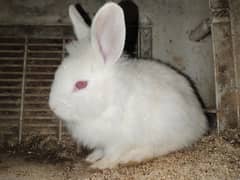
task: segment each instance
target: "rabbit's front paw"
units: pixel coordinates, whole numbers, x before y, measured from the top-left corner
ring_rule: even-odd
[[[90,163],[93,163],[101,159],[102,158],[103,158],[104,153],[102,149],[95,149],[92,153],[87,156],[86,161]]]

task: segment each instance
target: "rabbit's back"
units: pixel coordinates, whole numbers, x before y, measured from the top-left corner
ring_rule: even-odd
[[[148,144],[159,144],[159,146],[163,146],[170,149],[177,149],[191,143],[197,139],[206,131],[207,127],[206,117],[203,112],[200,104],[189,83],[184,76],[180,75],[176,71],[161,63],[149,60],[130,60],[128,61],[124,61],[116,66],[117,82],[116,88],[117,94],[115,101],[121,101],[122,109],[123,116],[122,125],[126,137],[132,139],[133,142],[141,144],[144,140]],[[125,92],[125,93],[120,94],[117,92]],[[126,127],[129,131],[125,131]]]

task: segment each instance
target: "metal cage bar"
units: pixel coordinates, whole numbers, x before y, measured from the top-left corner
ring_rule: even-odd
[[[19,123],[19,127],[18,131],[19,130],[18,137],[18,141],[20,144],[22,140],[23,128],[23,122],[24,108],[24,104],[25,88],[26,72],[27,61],[28,45],[28,37],[26,36],[25,35],[24,51],[23,67],[22,76],[22,82],[21,97],[20,114]]]
[[[65,55],[65,46],[68,41],[73,39],[73,35],[69,32],[69,27],[56,27],[59,30],[54,30],[54,27],[46,27],[45,32],[43,27],[31,27],[26,26],[6,27],[0,26],[0,65],[5,63],[7,70],[0,66],[0,133],[7,133],[12,135],[17,138],[19,143],[21,143],[26,135],[31,135],[31,133],[42,135],[55,135],[60,143],[68,134],[62,121],[57,119],[50,110],[48,106],[48,97],[50,90],[50,86],[53,80],[55,71]],[[138,56],[146,58],[151,58],[152,54],[152,33],[151,26],[141,27],[140,28],[138,40],[142,42],[138,44],[137,51]],[[41,28],[41,34],[38,34],[38,28]],[[16,35],[17,30],[21,30],[21,33]],[[54,32],[58,31],[57,36]],[[49,28],[51,32],[48,33]],[[8,130],[10,127],[11,131]],[[79,145],[78,150],[80,151]],[[6,131],[1,131],[3,129]]]
[[[63,126],[62,120],[59,119],[58,122],[59,122],[58,125],[58,141],[60,142],[62,140],[62,136]],[[62,55],[62,60],[64,58],[65,52],[65,40],[63,37],[62,44],[62,53],[61,51]]]

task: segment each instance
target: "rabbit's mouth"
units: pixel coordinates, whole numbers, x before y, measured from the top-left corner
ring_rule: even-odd
[[[54,102],[50,101],[49,104],[50,108],[53,112],[59,119],[66,120],[71,119],[72,113],[69,111],[72,109],[71,105],[63,101],[59,101],[59,100]]]

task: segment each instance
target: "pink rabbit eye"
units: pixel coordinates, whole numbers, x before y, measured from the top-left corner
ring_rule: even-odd
[[[76,91],[86,88],[88,84],[88,81],[78,81],[75,83],[74,90],[75,91]]]

